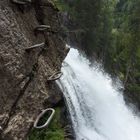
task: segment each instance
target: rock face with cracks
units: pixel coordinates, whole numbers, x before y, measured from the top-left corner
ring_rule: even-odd
[[[46,106],[43,106],[44,102],[49,98],[55,89],[51,89],[53,83],[48,83],[47,78],[51,76],[55,72],[60,71],[61,65],[68,51],[62,38],[57,34],[45,31],[37,34],[34,33],[34,30],[37,26],[42,24],[50,26],[53,30],[59,30],[60,26],[58,11],[52,3],[52,2],[45,0],[32,0],[32,3],[25,5],[21,5],[13,3],[9,0],[1,0],[0,3],[0,128],[0,139],[5,140],[26,140],[28,133],[34,122],[37,116],[40,112]],[[25,49],[34,45],[42,43],[43,42],[45,43],[44,47],[40,47],[32,49],[29,52]],[[59,96],[56,90],[55,92],[56,96]]]

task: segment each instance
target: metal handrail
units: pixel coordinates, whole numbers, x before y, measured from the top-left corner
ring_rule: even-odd
[[[51,121],[55,113],[55,110],[53,108],[49,108],[44,110],[39,114],[39,115],[36,120],[34,124],[34,128],[39,129],[41,129],[47,127]],[[46,122],[45,124],[38,126],[38,123],[39,121],[47,111],[51,111],[52,112],[50,116]]]

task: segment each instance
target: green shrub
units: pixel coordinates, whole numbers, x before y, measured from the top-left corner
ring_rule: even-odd
[[[48,127],[49,128],[38,130],[40,129],[33,129],[30,134],[29,136],[29,140],[64,140],[64,132],[65,134],[64,130],[61,125],[60,120],[60,108],[57,108],[55,109],[56,111],[55,115],[52,121]]]

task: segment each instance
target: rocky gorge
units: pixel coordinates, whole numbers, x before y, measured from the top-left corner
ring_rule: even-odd
[[[48,82],[47,79],[56,72],[60,71],[62,63],[68,52],[70,48],[66,48],[65,43],[59,34],[59,33],[52,31],[58,31],[61,25],[59,18],[59,11],[51,1],[45,0],[36,0],[28,1],[22,4],[17,1],[7,0],[1,0],[0,3],[0,129],[0,139],[5,140],[26,140],[36,118],[43,108],[52,107],[64,101],[61,92],[54,82]],[[41,25],[46,25],[52,30],[46,31],[40,31],[36,33],[35,29]],[[44,43],[41,47],[36,44]]]

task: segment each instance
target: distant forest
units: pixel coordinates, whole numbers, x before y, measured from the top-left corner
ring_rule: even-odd
[[[77,33],[78,41],[79,39],[85,51],[88,56],[94,56],[94,58],[100,60],[103,65],[105,70],[112,75],[116,75],[123,81],[126,93],[136,101],[140,102],[140,0],[54,0],[59,9],[63,11],[67,11],[69,14],[73,23],[75,23],[76,28],[84,31]],[[140,108],[140,103],[139,105]]]

